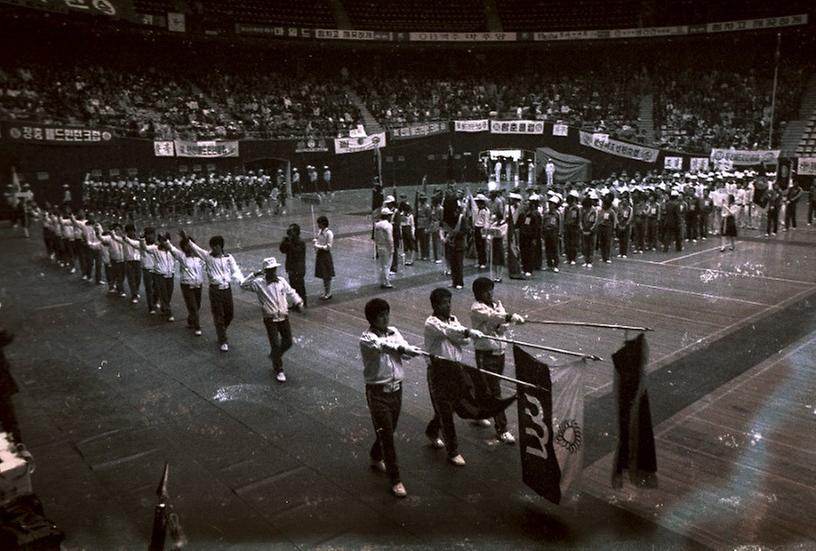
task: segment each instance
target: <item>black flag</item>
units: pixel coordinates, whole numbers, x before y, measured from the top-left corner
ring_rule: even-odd
[[[491,418],[507,408],[516,399],[516,395],[499,399],[476,390],[481,386],[473,379],[480,376],[478,369],[439,357],[433,357],[434,369],[434,388],[438,397],[454,404],[454,409],[457,415],[464,419],[486,419]]]
[[[627,340],[622,348],[613,354],[615,373],[614,387],[618,405],[618,445],[615,456],[612,484],[615,488],[622,487],[622,471],[628,469],[631,483],[644,487],[657,487],[657,467],[654,437],[646,381],[645,367],[648,361],[648,345],[642,332],[636,339]]]
[[[543,389],[535,389],[519,385],[518,413],[521,461],[523,482],[542,496],[554,503],[558,504],[562,499],[560,486],[561,472],[553,444],[552,407],[552,385],[549,371],[545,365],[517,346],[513,347],[516,375],[521,380],[538,386]]]

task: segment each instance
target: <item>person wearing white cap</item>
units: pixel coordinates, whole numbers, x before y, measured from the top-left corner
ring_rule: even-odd
[[[293,168],[291,176],[291,188],[293,197],[297,196],[302,192],[300,184],[300,180],[301,178],[297,168]]]
[[[784,200],[785,210],[785,227],[782,231],[787,231],[790,229],[796,229],[797,225],[797,217],[796,215],[797,205],[802,193],[801,187],[799,185],[797,180],[793,178],[790,185],[786,191]]]
[[[553,162],[549,157],[545,166],[546,182],[549,189],[554,185],[554,177],[556,170],[555,164]]]
[[[663,251],[668,252],[670,242],[674,240],[676,252],[682,252],[682,234],[681,229],[682,215],[682,211],[679,192],[674,188],[670,193],[670,197],[665,206]]]
[[[518,192],[511,192],[508,196],[509,203],[506,208],[504,216],[507,228],[507,237],[506,242],[508,275],[512,279],[525,279],[521,269],[520,258],[519,232],[518,229],[523,209],[521,205],[522,197]]]
[[[303,303],[301,298],[285,279],[277,275],[277,269],[280,265],[274,257],[270,257],[263,260],[262,270],[257,271],[244,278],[240,284],[242,289],[255,292],[262,308],[263,318],[270,346],[270,352],[269,356],[272,361],[277,381],[282,383],[286,381],[286,376],[283,369],[282,355],[292,346],[292,337],[288,314],[290,300],[295,311],[300,311]]]
[[[380,219],[374,224],[374,239],[377,256],[376,255],[377,270],[379,279],[380,287],[384,289],[388,289],[393,288],[390,278],[390,266],[394,248],[393,227],[390,220],[393,213],[390,208],[383,206],[380,211]]]
[[[323,193],[327,195],[333,193],[331,177],[332,178],[331,171],[327,165],[323,165],[323,175],[322,173],[323,180]]]
[[[489,228],[490,224],[490,211],[487,207],[487,197],[481,193],[472,199],[471,208],[473,219],[474,241],[477,254],[477,268],[485,270],[487,262],[485,234]]]
[[[634,210],[630,203],[628,190],[622,192],[622,196],[616,212],[618,224],[617,232],[619,243],[619,249],[618,258],[627,258],[629,250],[629,246],[632,229],[632,223],[634,216]]]
[[[593,203],[594,192],[583,199],[581,211],[582,252],[584,259],[583,267],[592,268],[592,261],[596,243],[595,239],[599,221],[597,208]]]
[[[564,213],[564,244],[567,261],[571,265],[575,265],[577,258],[581,237],[580,225],[581,217],[581,212],[578,203],[581,195],[575,190],[570,190],[567,196],[567,204]]]
[[[613,199],[611,194],[604,194],[602,201],[602,207],[598,215],[598,228],[599,246],[603,262],[607,263],[611,263],[611,256],[613,240],[618,224],[617,213],[612,204]]]
[[[554,196],[548,199],[548,210],[542,215],[542,227],[547,269],[557,273],[559,272],[559,251],[558,251],[562,228],[562,222],[561,215],[558,210],[559,202],[558,197]]]
[[[539,212],[540,196],[534,193],[528,197],[528,204],[524,212],[521,216],[519,226],[519,243],[521,258],[522,268],[526,277],[531,277],[536,264],[537,257],[540,257],[541,245],[541,213]]]

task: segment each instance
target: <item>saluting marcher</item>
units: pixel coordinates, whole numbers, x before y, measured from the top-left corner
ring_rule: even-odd
[[[168,241],[169,247],[178,262],[180,269],[180,287],[187,311],[187,328],[193,329],[195,336],[202,336],[199,313],[201,308],[202,288],[204,281],[204,262],[193,250],[189,239],[182,239],[180,243],[181,250],[177,249]]]
[[[278,262],[274,257],[264,258],[262,270],[253,273],[246,277],[240,284],[241,288],[247,290],[255,292],[262,308],[263,318],[270,346],[270,352],[269,356],[273,363],[273,369],[276,375],[276,380],[282,383],[286,381],[286,377],[283,367],[282,355],[292,346],[292,339],[291,328],[288,316],[289,302],[292,302],[294,311],[300,311],[302,304],[302,299],[284,278],[277,275]]]
[[[233,318],[234,308],[231,284],[231,280],[243,281],[244,277],[233,256],[224,252],[224,238],[218,235],[211,237],[209,243],[211,250],[207,251],[196,244],[192,237],[187,236],[185,232],[181,231],[181,237],[189,239],[192,250],[205,262],[209,284],[209,297],[212,315],[221,351],[225,352],[229,350],[227,335],[227,330]]]
[[[426,427],[425,434],[435,449],[446,448],[449,462],[457,466],[464,466],[466,462],[458,450],[458,443],[454,421],[454,405],[443,391],[449,376],[444,370],[452,368],[436,361],[436,357],[458,362],[462,359],[462,347],[470,343],[470,337],[479,338],[484,337],[479,331],[465,328],[451,312],[451,292],[443,288],[436,288],[431,293],[430,298],[433,314],[426,319],[424,327],[424,339],[425,351],[432,355],[428,360],[428,382],[431,400],[435,415]],[[444,440],[439,437],[441,428]]]
[[[500,301],[496,301],[493,296],[494,284],[488,278],[480,277],[473,281],[472,288],[475,300],[471,307],[470,316],[472,328],[487,336],[503,337],[510,323],[522,324],[525,320],[521,315],[507,312]],[[493,373],[503,374],[505,365],[505,343],[485,338],[476,338],[474,342],[477,367],[481,370]],[[507,420],[504,410],[494,417],[494,426],[498,440],[507,444],[513,444],[515,440],[514,436],[508,430]],[[479,378],[482,388],[477,391],[497,398],[501,398],[501,390],[498,378],[483,375]]]
[[[158,277],[153,281],[157,288],[160,304],[160,312],[166,317],[168,322],[175,321],[172,311],[171,305],[174,288],[175,264],[175,259],[171,247],[169,234],[159,234],[157,237],[157,243],[153,245],[147,245],[143,239],[141,242],[142,253],[152,255],[154,260],[154,271]]]
[[[363,365],[367,404],[374,427],[376,438],[368,454],[373,469],[385,472],[388,476],[393,495],[401,498],[407,496],[407,492],[401,480],[394,441],[394,437],[401,410],[404,372],[402,362],[419,355],[419,350],[407,343],[397,328],[389,325],[390,306],[386,300],[375,298],[365,304],[365,315],[370,327],[362,335],[359,343]]]

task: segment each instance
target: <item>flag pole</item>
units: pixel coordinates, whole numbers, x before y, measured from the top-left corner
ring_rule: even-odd
[[[545,391],[549,391],[546,388],[514,378],[500,374],[484,370],[460,362],[456,362],[465,367],[477,371],[482,374],[517,384],[518,385]],[[427,357],[434,357],[433,355],[423,350],[419,350],[419,355]]]
[[[773,86],[769,129],[768,148],[772,149],[774,121],[775,114],[776,98],[778,79],[779,64],[780,58],[781,33],[777,33],[777,39],[775,55],[775,62]]]
[[[484,335],[484,338],[504,343],[533,348],[571,356],[586,358],[595,361],[603,361],[603,358],[596,355],[577,352],[551,347],[520,341],[511,340],[487,335]]]
[[[586,327],[603,328],[630,331],[641,331],[645,332],[654,331],[654,329],[648,327],[628,326],[616,324],[608,324],[585,322],[574,322],[547,320],[534,320],[528,319],[525,323],[544,325],[551,325],[574,326]]]

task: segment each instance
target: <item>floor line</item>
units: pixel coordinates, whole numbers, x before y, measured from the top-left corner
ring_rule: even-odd
[[[677,257],[673,257],[664,261],[663,261],[658,264],[667,265],[672,262],[689,258],[701,254],[714,251],[720,248],[715,246],[715,247],[710,248],[698,251]]]
[[[813,283],[804,280],[800,280],[770,276],[756,275],[746,276],[740,273],[723,270],[687,265],[679,265],[667,264],[664,262],[633,258],[622,259],[621,262],[631,262],[642,263],[657,266],[666,266],[675,268],[718,273],[729,275],[736,277],[749,277],[752,279],[760,279],[812,286]]]
[[[713,295],[706,293],[701,293],[693,291],[684,290],[637,282],[629,279],[636,287],[644,287],[664,291],[701,297],[709,299],[730,301],[759,306],[773,306],[768,304],[725,296]],[[608,278],[575,272],[575,276],[617,283],[621,283],[623,280]]]

